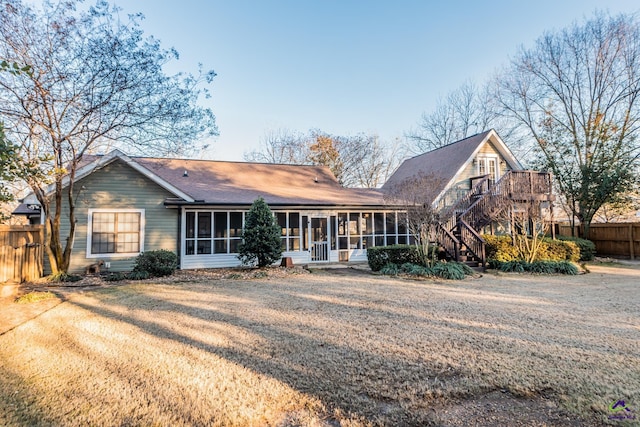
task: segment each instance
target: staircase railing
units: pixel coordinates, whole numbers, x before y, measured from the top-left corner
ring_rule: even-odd
[[[441,212],[441,218],[445,218],[445,222],[450,222],[453,218],[453,224],[447,229],[451,230],[455,227],[457,220],[457,214],[464,211],[474,202],[474,198],[486,192],[488,188],[490,174],[472,178],[471,177],[472,183],[471,189],[463,197],[459,199],[451,206],[443,208]]]
[[[438,223],[436,230],[438,242],[447,253],[450,257],[459,262],[460,256],[460,243],[458,239],[448,230],[444,227],[442,223]]]
[[[467,250],[473,254],[479,260],[484,268],[486,266],[485,247],[485,241],[467,222],[462,219],[459,222],[460,228],[459,226],[461,240],[464,244]]]
[[[490,176],[486,175],[472,179],[472,188],[466,195],[458,200],[451,206],[441,210],[441,221],[438,228],[438,237],[443,248],[456,260],[460,260],[460,252],[463,247],[480,261],[484,267],[486,263],[485,242],[477,231],[494,221],[516,201],[532,200],[553,200],[550,174],[542,172],[528,171],[508,171],[492,186]]]
[[[459,218],[463,220],[475,230],[478,230],[495,220],[506,208],[510,206],[511,200],[509,196],[513,187],[512,182],[512,172],[510,171],[503,175],[499,181],[465,210],[460,214]]]

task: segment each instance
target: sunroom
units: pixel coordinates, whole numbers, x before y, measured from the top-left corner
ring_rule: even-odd
[[[410,237],[402,212],[393,210],[355,209],[334,210],[291,208],[284,209],[272,208],[277,223],[281,229],[281,243],[284,257],[290,257],[295,264],[348,262],[367,261],[366,249],[370,247],[410,243]],[[248,210],[232,209],[213,209],[184,207],[182,211],[181,265],[183,269],[239,266],[240,262],[237,256],[245,217]]]

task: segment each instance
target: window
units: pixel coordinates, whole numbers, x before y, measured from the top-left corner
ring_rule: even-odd
[[[281,248],[283,252],[287,251],[287,214],[283,212],[275,213],[277,223],[281,229]]]
[[[402,213],[390,212],[351,212],[349,213],[338,213],[337,218],[337,225],[338,249],[366,249],[375,246],[381,246],[407,243],[409,239],[405,218]]]
[[[136,255],[143,251],[144,233],[144,210],[136,209],[127,210],[121,209],[114,210],[100,209],[89,209],[88,215],[87,258],[109,255],[116,255],[129,256]]]
[[[479,176],[488,175],[491,183],[494,184],[500,178],[500,174],[498,158],[497,156],[486,155],[484,156],[478,156],[477,160],[477,171]]]
[[[283,251],[300,251],[300,242],[302,234],[301,228],[300,213],[296,212],[277,212],[273,214],[275,215],[278,224],[281,229],[281,246]]]
[[[243,212],[211,211],[187,211],[185,214],[185,255],[201,255],[218,254],[237,253],[239,245],[241,241],[243,222]]]
[[[374,246],[373,227],[373,217],[372,213],[361,213],[361,229],[363,234],[362,243],[363,249]]]
[[[229,232],[229,247],[230,253],[237,253],[239,252],[238,248],[242,240],[243,220],[243,212],[229,212],[229,225],[230,223]]]
[[[388,246],[397,244],[396,217],[395,212],[386,213],[386,232],[387,238],[386,243]]]

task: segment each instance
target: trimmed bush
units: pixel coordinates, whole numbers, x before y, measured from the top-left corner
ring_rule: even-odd
[[[465,276],[474,274],[473,270],[465,264],[456,262],[439,262],[430,268],[415,264],[409,263],[405,263],[398,267],[398,265],[393,263],[387,263],[380,271],[382,274],[394,276],[403,273],[411,276],[424,277],[430,277],[430,276],[453,280],[461,280],[465,278]]]
[[[536,261],[564,261],[577,262],[580,258],[580,250],[576,243],[569,241],[554,240],[549,238],[544,238],[540,246],[537,254]],[[513,246],[511,236],[505,235],[500,236],[486,235],[482,236],[486,243],[486,255],[490,265],[495,261],[499,263],[504,263],[514,261],[518,261],[522,259],[519,254],[517,248]]]
[[[511,237],[507,235],[496,236],[494,235],[483,235],[482,238],[486,241],[485,251],[488,260],[494,260],[500,262],[507,262],[517,260],[519,256],[517,248],[513,246]]]
[[[594,243],[589,240],[576,237],[566,236],[558,236],[557,238],[562,241],[572,242],[578,246],[580,254],[579,261],[592,261],[596,253],[596,247]]]
[[[428,267],[425,267],[417,264],[405,263],[400,268],[401,272],[405,273],[409,275],[421,277],[425,277],[434,275],[433,270]]]
[[[49,276],[48,280],[51,282],[76,282],[82,280],[82,276],[69,274],[67,273],[57,273],[59,274]]]
[[[414,245],[394,245],[390,246],[379,246],[367,248],[367,255],[369,266],[373,272],[380,271],[386,264],[391,263],[399,267],[406,263],[418,265],[422,265],[422,258],[418,247]]]
[[[568,241],[554,240],[549,238],[545,238],[541,246],[538,260],[555,261],[564,261],[577,262],[580,258],[580,249],[574,242]]]
[[[133,271],[134,273],[147,272],[152,277],[161,277],[173,274],[178,265],[178,260],[177,256],[174,252],[163,249],[161,250],[155,250],[141,253],[136,259]]]
[[[492,267],[504,272],[514,272],[521,273],[526,272],[540,274],[554,274],[577,275],[579,272],[578,268],[571,262],[567,261],[538,261],[531,263],[516,260],[516,261],[503,262],[493,261]]]
[[[105,276],[102,277],[103,280],[108,282],[119,281],[125,280],[127,278],[126,274],[117,272],[115,273],[110,273]]]

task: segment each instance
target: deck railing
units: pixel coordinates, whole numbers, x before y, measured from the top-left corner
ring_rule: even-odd
[[[442,209],[440,215],[439,237],[442,245],[456,261],[461,257],[459,252],[464,247],[485,265],[485,258],[484,241],[478,232],[485,226],[498,219],[514,202],[553,200],[551,174],[545,172],[529,171],[508,171],[495,184],[488,175],[471,178],[472,188],[462,197],[450,206]]]

